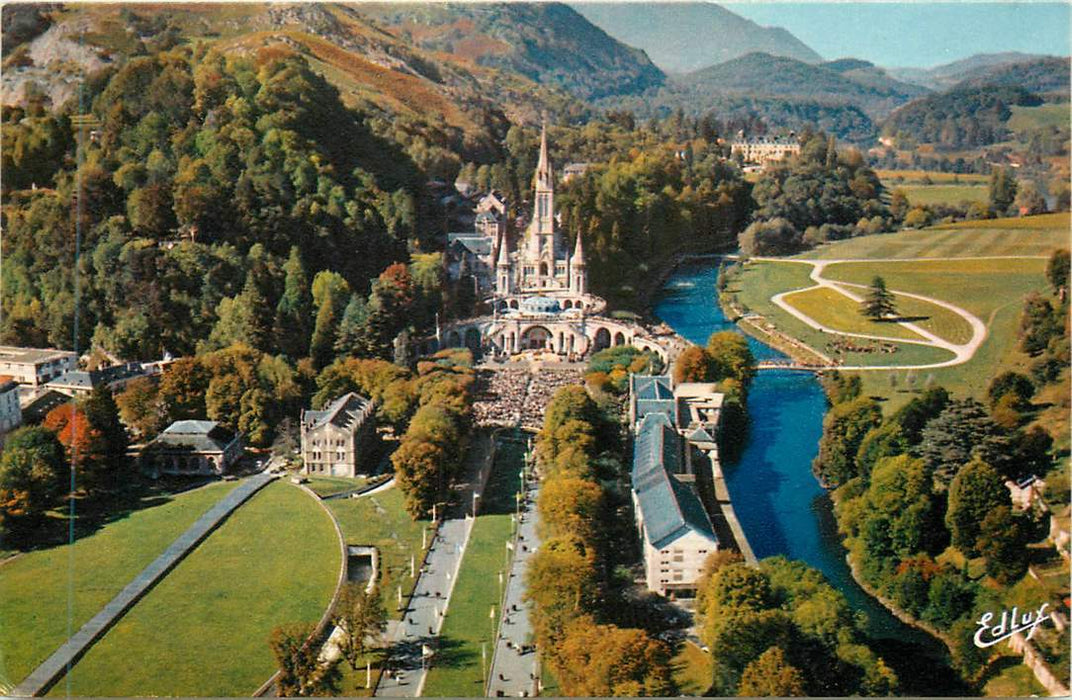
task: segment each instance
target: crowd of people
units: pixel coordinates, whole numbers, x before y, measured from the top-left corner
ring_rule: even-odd
[[[538,431],[543,423],[545,409],[557,389],[563,386],[583,383],[583,369],[548,369],[537,365],[530,369],[507,368],[499,369],[480,369],[477,374],[478,390],[473,409],[477,424],[481,426],[519,426]]]
[[[849,338],[839,338],[827,343],[826,347],[827,353],[836,354],[851,352],[870,354],[878,353],[887,354],[897,353],[898,349],[898,345],[892,343],[881,341],[868,341],[861,343]]]

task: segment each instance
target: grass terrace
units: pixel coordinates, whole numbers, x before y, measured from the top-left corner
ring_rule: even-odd
[[[0,564],[0,648],[0,685],[14,685],[21,681],[65,641],[68,631],[68,584],[72,585],[73,599],[72,631],[79,629],[192,524],[238,484],[229,482],[218,482],[171,497],[161,504],[155,504],[158,495],[150,498],[154,505],[134,511],[67,545],[32,551]]]
[[[229,696],[249,695],[277,670],[267,640],[274,626],[289,622],[316,622],[327,608],[334,591],[341,564],[338,539],[329,516],[313,498],[293,485],[277,482],[266,487],[232,515],[89,650],[71,671],[71,692],[76,695],[162,695]],[[67,693],[62,682],[53,689],[54,696]]]
[[[484,695],[484,679],[482,675],[481,645],[486,644],[487,660],[490,665],[496,631],[501,615],[500,604],[502,592],[499,582],[500,572],[505,578],[508,565],[505,544],[514,535],[511,520],[516,508],[515,495],[520,489],[519,473],[523,466],[523,446],[509,441],[499,441],[494,466],[485,490],[482,510],[474,525],[440,635],[440,646],[424,686],[424,695],[431,697],[439,696],[472,697]],[[495,608],[495,618],[488,617],[493,604]]]
[[[954,223],[927,229],[858,237],[825,245],[797,256],[808,259],[909,258],[940,257],[1015,256],[1049,256],[1055,249],[1069,246],[1069,233],[1071,222],[1069,212],[1028,217]]]
[[[832,329],[850,333],[867,334],[899,339],[924,340],[923,337],[898,323],[872,320],[863,315],[860,304],[834,289],[827,287],[820,287],[785,296],[784,301],[822,325]]]

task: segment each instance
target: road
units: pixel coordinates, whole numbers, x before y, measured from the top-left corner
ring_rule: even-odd
[[[526,482],[526,499],[519,529],[519,536],[515,541],[515,549],[504,600],[504,612],[501,619],[489,677],[488,696],[496,696],[500,690],[504,696],[536,695],[538,674],[537,655],[534,650],[521,651],[523,646],[532,645],[528,605],[523,602],[526,566],[540,543],[537,533],[538,517],[536,506],[538,483],[533,479]]]
[[[391,652],[388,664],[392,674],[382,673],[374,695],[392,697],[419,697],[426,677],[423,654],[424,648],[433,649],[441,628],[474,521],[471,516],[475,494],[481,493],[491,467],[490,438],[481,433],[474,441],[469,460],[467,478],[454,487],[461,501],[449,510],[441,525],[418,577],[414,592],[401,621],[392,621],[387,631]],[[385,591],[385,596],[390,605],[392,591]]]

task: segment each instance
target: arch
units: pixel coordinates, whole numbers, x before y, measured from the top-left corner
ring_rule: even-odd
[[[509,306],[511,309],[515,309],[515,310],[519,308],[519,303],[517,299],[511,299],[509,302]]]
[[[563,305],[563,309],[567,309],[567,310],[572,308],[573,304],[572,300],[566,300]]]
[[[480,349],[481,345],[481,334],[476,328],[470,327],[465,333],[465,346],[474,352]]]
[[[625,345],[625,337],[622,332],[617,332],[614,337],[614,345],[616,346]]]
[[[533,350],[544,349],[551,349],[553,341],[553,335],[548,329],[542,326],[532,326],[524,331],[521,336],[520,341],[521,349],[529,349]]]
[[[565,342],[564,333],[560,331],[558,334],[557,343],[555,348],[557,353],[562,354],[564,351],[565,346]]]
[[[461,337],[458,331],[451,331],[448,335],[447,347],[461,347]]]
[[[549,273],[548,272],[548,266],[546,262],[541,262],[539,265],[539,277],[547,277]]]
[[[611,337],[609,331],[605,328],[599,328],[594,336],[595,350],[598,351],[610,347],[611,341]]]

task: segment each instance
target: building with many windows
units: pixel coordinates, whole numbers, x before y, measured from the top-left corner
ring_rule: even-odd
[[[757,164],[764,166],[770,163],[785,160],[800,153],[801,147],[799,140],[791,133],[789,137],[769,137],[747,138],[742,133],[731,143],[731,156],[740,157],[743,162]]]
[[[156,478],[162,475],[197,476],[219,476],[225,474],[233,463],[243,455],[241,437],[213,421],[203,420],[182,420],[173,423],[143,449],[141,456],[143,471]]]
[[[54,349],[42,349],[7,346],[0,346],[0,374],[11,376],[17,383],[37,388],[69,370],[74,370],[77,366],[77,355],[73,352]]]
[[[339,397],[323,410],[304,410],[301,416],[301,449],[303,462],[302,473],[312,475],[354,477],[368,474],[375,465],[372,460],[375,436],[374,401],[351,392]]]
[[[19,400],[18,383],[9,375],[0,376],[0,443],[2,445],[5,435],[22,424],[22,414]]]

